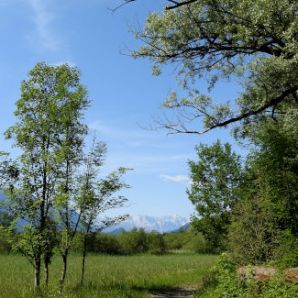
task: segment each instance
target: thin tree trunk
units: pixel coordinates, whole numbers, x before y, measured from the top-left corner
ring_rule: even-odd
[[[48,288],[49,276],[49,262],[46,260],[44,263],[45,268],[44,266],[45,281],[45,287]]]
[[[34,286],[34,292],[37,293],[40,291],[40,279],[41,263],[41,258],[39,257],[38,256],[35,260],[35,269],[34,267],[35,271]]]
[[[80,283],[82,287],[84,283],[85,269],[86,262],[87,250],[87,240],[88,234],[87,232],[84,236],[83,252],[82,259],[81,277],[81,279]]]
[[[68,249],[62,254],[63,266],[62,273],[60,279],[60,291],[62,292],[63,290],[66,277],[68,264]]]

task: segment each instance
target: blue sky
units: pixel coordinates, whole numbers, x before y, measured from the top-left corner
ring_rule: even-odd
[[[140,44],[128,30],[143,24],[146,16],[150,11],[161,9],[162,1],[141,0],[120,9],[114,14],[108,9],[117,5],[117,0],[74,0],[70,1],[46,0],[0,0],[0,26],[1,34],[0,57],[0,139],[0,150],[9,150],[9,144],[3,139],[3,133],[15,120],[13,113],[15,109],[15,102],[20,96],[20,81],[25,79],[28,71],[39,61],[57,65],[66,62],[78,66],[82,73],[82,83],[87,87],[92,104],[86,114],[85,121],[89,126],[108,147],[108,154],[104,174],[120,166],[124,166],[135,169],[127,175],[126,180],[132,187],[125,192],[130,202],[124,211],[134,215],[139,214],[158,216],[178,214],[187,217],[192,214],[193,208],[187,198],[186,189],[189,183],[187,161],[195,158],[194,148],[199,142],[211,144],[218,138],[224,141],[232,141],[228,130],[221,129],[202,136],[190,135],[167,135],[166,131],[154,131],[146,129],[152,124],[152,118],[158,118],[162,111],[162,102],[169,93],[177,88],[173,69],[168,67],[159,78],[152,76],[150,62],[145,60],[135,60],[122,52],[128,53],[127,48],[136,49]],[[221,83],[213,92],[219,101],[227,98],[231,99],[239,93],[239,89],[235,84]],[[203,79],[199,83],[205,89],[205,83]]]

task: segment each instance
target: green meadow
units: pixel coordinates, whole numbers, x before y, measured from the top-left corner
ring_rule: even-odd
[[[191,288],[199,288],[203,277],[206,272],[215,262],[217,256],[192,254],[171,254],[161,256],[147,255],[125,256],[115,256],[99,255],[89,256],[87,260],[87,269],[85,283],[84,287],[78,287],[81,261],[79,256],[74,255],[70,257],[69,271],[67,280],[63,294],[59,295],[58,283],[61,267],[61,263],[59,258],[55,258],[51,266],[51,271],[50,282],[48,292],[44,297],[79,297],[83,298],[94,297],[150,297],[155,293]],[[33,297],[33,271],[31,266],[24,257],[13,255],[0,255],[0,298],[5,297],[26,298]]]

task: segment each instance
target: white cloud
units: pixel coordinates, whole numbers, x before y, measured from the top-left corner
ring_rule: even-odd
[[[168,181],[177,183],[190,184],[191,181],[189,177],[185,175],[166,175],[162,174],[164,175],[160,175],[160,178],[165,181]]]
[[[36,28],[36,32],[38,36],[38,41],[43,48],[53,51],[58,49],[59,45],[59,43],[57,40],[54,36],[51,29],[51,24],[54,18],[52,14],[50,14],[46,6],[45,5],[45,1],[43,0],[29,0],[28,2],[32,9],[34,14],[33,16],[33,20],[35,24]]]

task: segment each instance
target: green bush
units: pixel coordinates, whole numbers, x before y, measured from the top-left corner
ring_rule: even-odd
[[[90,246],[89,251],[90,251],[94,253],[99,253],[115,255],[121,254],[121,246],[116,236],[112,235],[98,233],[94,235],[94,237],[92,245],[92,250]]]
[[[138,229],[133,229],[132,231],[123,233],[122,235],[119,235],[119,241],[122,249],[122,253],[125,254],[129,255],[134,254],[138,254],[148,252],[149,248],[149,244],[148,237],[147,233],[142,229],[136,230]]]
[[[279,234],[278,241],[279,244],[274,251],[274,258],[275,262],[279,267],[283,268],[294,267],[298,267],[298,238],[293,235],[289,230],[287,230]]]
[[[148,234],[149,250],[150,253],[153,254],[160,255],[166,253],[167,250],[165,241],[163,235],[156,233],[153,232]]]
[[[183,246],[183,250],[191,251],[194,252],[202,254],[207,253],[211,253],[212,251],[209,246],[208,243],[201,233],[199,233],[197,234],[191,235],[191,236],[188,242]]]
[[[240,278],[237,273],[237,267],[230,256],[226,254],[222,254],[219,259],[218,263],[210,270],[203,281],[203,285],[201,289],[197,294],[197,297],[208,298],[232,298],[236,297],[249,298],[254,298],[258,297],[267,298],[289,298],[298,297],[298,284],[293,284],[285,281],[282,274],[276,274],[272,280],[267,282],[254,280],[253,277],[244,279]]]
[[[233,220],[229,232],[229,246],[235,260],[241,265],[250,264],[260,264],[273,260],[274,250],[278,244],[277,237],[279,231],[275,225],[274,217],[272,211],[272,206],[266,199],[258,197],[244,200],[239,202],[233,213]]]

